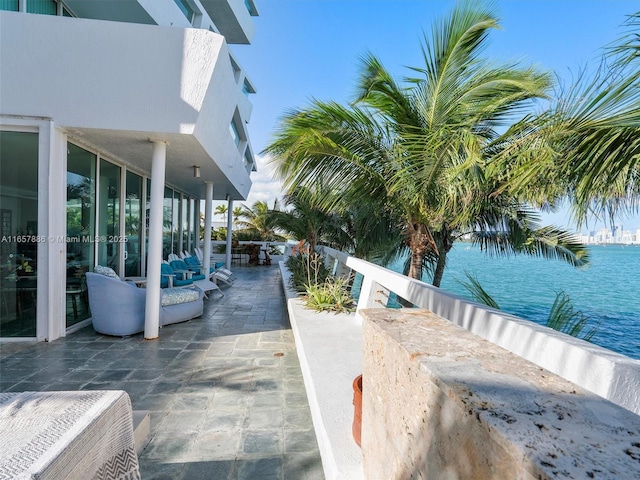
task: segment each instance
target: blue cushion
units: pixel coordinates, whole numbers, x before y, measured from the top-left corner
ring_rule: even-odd
[[[198,271],[202,271],[203,267],[200,263],[196,257],[186,257],[184,260],[188,267],[193,270],[198,269]],[[199,275],[194,275],[193,278],[194,280],[198,280]],[[210,267],[210,273],[212,273],[216,270],[212,267]],[[224,265],[224,263],[216,263],[216,269],[218,265]],[[201,274],[202,278],[205,278],[204,274]]]
[[[167,288],[162,290],[161,295],[161,305],[166,306],[180,304],[199,300],[199,293],[197,290],[189,288]]]
[[[196,257],[186,257],[184,260],[185,262],[188,266],[199,267],[201,266],[200,263]]]
[[[169,278],[165,275],[172,275],[175,273],[172,268],[168,264],[162,263],[161,266],[161,288],[167,288],[169,285]]]

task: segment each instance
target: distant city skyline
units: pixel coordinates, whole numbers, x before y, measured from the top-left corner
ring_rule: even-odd
[[[250,97],[254,107],[249,131],[254,151],[257,155],[257,172],[252,175],[253,186],[247,201],[235,203],[250,206],[257,200],[266,201],[271,205],[282,192],[281,185],[272,179],[266,160],[259,154],[269,142],[281,116],[291,109],[305,107],[313,99],[347,102],[352,98],[358,73],[359,58],[369,52],[379,57],[385,66],[399,79],[410,73],[406,66],[422,66],[420,44],[424,32],[427,36],[433,22],[449,12],[457,2],[449,0],[278,0],[259,2],[260,16],[256,18],[257,33],[251,48],[235,45],[232,49],[255,83],[257,94]],[[494,5],[502,28],[491,33],[486,56],[497,62],[517,60],[553,71],[564,82],[570,82],[587,63],[597,64],[604,47],[621,36],[625,31],[621,26],[628,15],[640,10],[640,5],[634,0],[600,1],[538,0],[533,2],[495,1],[487,4]],[[556,214],[541,214],[544,222],[575,229],[566,206]],[[634,230],[640,226],[640,216],[616,219],[616,224]],[[600,228],[604,222],[592,219],[581,230]]]

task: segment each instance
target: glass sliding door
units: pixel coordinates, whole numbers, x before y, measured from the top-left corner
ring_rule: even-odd
[[[172,253],[179,254],[179,248],[181,244],[181,206],[182,202],[180,192],[174,191],[173,207],[172,236]]]
[[[0,314],[0,337],[36,337],[36,322],[37,280],[38,266],[36,262],[38,245],[43,241],[38,235],[38,133],[0,131]]]
[[[127,170],[126,177],[125,216],[125,276],[141,276],[141,254],[142,236],[144,229],[142,223],[142,190],[143,178]]]
[[[66,298],[66,322],[67,328],[90,316],[86,286],[86,280],[85,273],[92,270],[94,266],[96,225],[95,224],[95,187],[97,156],[75,145],[68,143],[67,148],[67,202],[66,206],[67,234]]]
[[[182,244],[180,250],[183,251],[189,251],[190,219],[191,205],[189,197],[183,197],[182,204]]]
[[[163,213],[163,259],[167,260],[168,256],[172,251],[173,214],[173,190],[165,186],[164,192]]]
[[[194,249],[199,246],[198,240],[199,238],[199,210],[195,207],[200,204],[195,199],[191,198],[189,200],[190,209],[189,222],[190,222],[189,229],[189,244],[188,248],[191,255],[195,255]]]
[[[110,267],[120,275],[124,272],[119,272],[120,246],[120,182],[121,168],[103,159],[100,162],[100,173],[98,197],[98,238],[96,238],[96,246],[98,250],[98,264]]]

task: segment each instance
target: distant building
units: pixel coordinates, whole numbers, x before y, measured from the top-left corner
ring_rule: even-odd
[[[581,243],[588,244],[624,244],[628,245],[633,244],[640,244],[640,229],[636,229],[635,233],[627,230],[623,230],[622,226],[611,229],[607,228],[603,228],[597,231],[591,231],[586,235],[579,236]]]
[[[249,44],[254,34],[253,17],[258,14],[253,0],[5,0],[0,2],[0,224],[1,301],[0,336],[54,340],[86,322],[90,314],[85,304],[83,274],[99,264],[113,268],[120,276],[144,276],[149,268],[156,268],[169,252],[192,250],[199,240],[199,204],[213,184],[213,200],[246,200],[251,187],[250,173],[256,167],[247,129],[252,107],[248,97],[256,89],[227,44]]]

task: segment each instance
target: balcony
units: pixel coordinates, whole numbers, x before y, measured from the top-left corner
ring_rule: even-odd
[[[240,151],[229,136],[229,125],[234,115],[239,116],[239,123],[245,125],[251,112],[246,97],[236,79],[225,40],[221,35],[200,29],[187,29],[9,12],[0,12],[0,56],[3,62],[0,77],[0,93],[2,114],[51,119],[56,128],[64,129],[69,137],[136,166],[143,171],[151,171],[151,139],[168,141],[166,178],[175,187],[195,196],[205,197],[204,184],[193,180],[193,164],[201,167],[201,176],[216,183],[216,199],[245,199],[251,186],[250,174],[244,169],[244,150]]]
[[[224,35],[228,43],[233,44],[250,44],[254,34],[255,28],[251,17],[259,15],[253,0],[200,0],[203,6],[211,18],[222,35]]]

